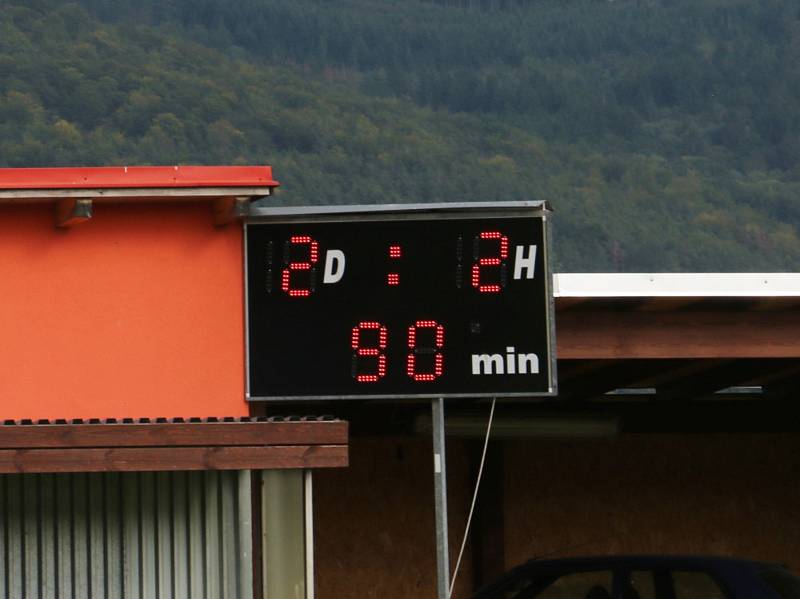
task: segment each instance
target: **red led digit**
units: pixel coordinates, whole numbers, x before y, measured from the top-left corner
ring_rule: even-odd
[[[387,365],[386,357],[382,350],[386,350],[388,334],[386,327],[375,321],[363,321],[351,330],[351,347],[354,351],[352,362],[353,377],[360,383],[373,383],[385,376]],[[371,373],[359,373],[359,358],[368,357],[376,358],[375,370]],[[362,347],[361,331],[377,331],[370,336],[377,336],[377,347]]]
[[[387,276],[387,285],[391,286],[395,286],[399,285],[399,274],[397,273],[389,273]]]
[[[291,236],[288,243],[284,247],[284,261],[287,267],[282,270],[281,279],[281,289],[291,297],[305,297],[310,295],[315,290],[316,270],[319,254],[318,244],[314,239],[309,236],[299,235]],[[292,246],[298,245],[308,245],[308,259],[305,261],[290,261],[289,254]],[[308,288],[296,287],[292,287],[292,273],[296,271],[308,271],[309,275]]]
[[[473,265],[471,273],[471,281],[472,287],[477,289],[481,293],[499,293],[505,285],[506,261],[508,254],[508,238],[497,231],[484,231],[474,238],[475,246],[474,256],[477,261]],[[480,240],[497,240],[499,247],[498,256],[492,257],[480,257]],[[500,267],[498,282],[494,283],[486,283],[482,281],[482,269],[486,267]]]
[[[410,351],[407,357],[407,373],[409,377],[418,382],[429,382],[435,380],[443,374],[443,359],[444,335],[445,331],[444,326],[433,320],[419,320],[408,328],[408,347]],[[434,347],[422,347],[418,346],[417,333],[418,329],[434,329]],[[433,372],[417,372],[417,357],[422,355],[433,355],[434,359],[433,366]]]
[[[390,245],[389,248],[389,257],[393,259],[397,259],[401,258],[402,254],[401,245]]]

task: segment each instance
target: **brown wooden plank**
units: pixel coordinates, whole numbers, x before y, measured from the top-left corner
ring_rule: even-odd
[[[611,310],[583,310],[565,312],[557,315],[557,354],[560,359],[686,358],[800,358],[800,311],[762,312],[745,312],[738,310],[699,310],[668,312],[615,311]]]
[[[201,423],[102,424],[0,425],[0,448],[134,447],[173,446],[205,446],[292,445],[329,445],[348,444],[348,423],[343,421],[308,421],[304,422],[249,422]]]
[[[344,445],[317,445],[312,446],[223,447],[207,448],[192,447],[166,448],[46,449],[14,449],[0,450],[0,473],[40,473],[122,471],[166,471],[309,468],[343,467],[348,465],[348,448]]]

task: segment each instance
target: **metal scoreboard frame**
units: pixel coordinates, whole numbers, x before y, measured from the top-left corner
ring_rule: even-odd
[[[557,382],[554,307],[552,290],[550,225],[548,217],[550,209],[545,201],[517,201],[513,202],[476,202],[454,203],[280,207],[252,207],[244,225],[244,269],[246,376],[246,399],[253,402],[376,399],[409,399],[511,397],[540,397],[557,395]],[[523,219],[539,218],[542,224],[541,260],[545,310],[544,323],[547,356],[541,361],[547,365],[546,390],[499,392],[476,391],[472,392],[436,392],[380,393],[373,392],[355,393],[269,394],[251,394],[254,363],[251,344],[252,327],[251,300],[250,228],[261,225],[322,225],[332,223],[397,223],[405,221],[426,221],[430,222],[489,219]]]

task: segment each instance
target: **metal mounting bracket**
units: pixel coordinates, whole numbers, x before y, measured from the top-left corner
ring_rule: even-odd
[[[85,222],[92,218],[92,199],[65,198],[56,203],[56,218],[55,223],[56,227],[63,228]]]
[[[214,201],[212,207],[214,222],[215,226],[224,226],[233,222],[241,220],[249,214],[250,197],[224,197]]]

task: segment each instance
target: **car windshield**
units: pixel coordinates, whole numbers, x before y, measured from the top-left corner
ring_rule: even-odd
[[[800,579],[792,574],[788,570],[781,568],[769,568],[760,572],[761,578],[783,599],[800,599]]]
[[[491,596],[500,599],[611,599],[611,594],[613,574],[611,570],[597,570],[593,571],[573,572],[562,574],[552,574],[540,576],[522,576],[517,578],[510,584]]]

